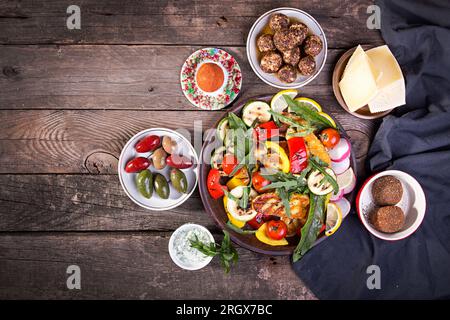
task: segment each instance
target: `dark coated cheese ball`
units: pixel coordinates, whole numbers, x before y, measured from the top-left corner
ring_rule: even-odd
[[[287,29],[289,26],[289,19],[286,15],[278,13],[271,15],[269,22],[269,26],[274,32],[279,31],[283,29]]]
[[[278,78],[282,81],[287,83],[291,83],[295,81],[297,77],[297,73],[294,67],[290,65],[285,65],[281,67],[277,73]]]
[[[271,51],[273,52],[268,52],[264,54],[261,60],[261,68],[264,72],[269,73],[273,73],[277,72],[280,68],[283,62],[282,57],[279,53],[275,52]]]
[[[297,46],[298,46],[300,37],[294,32],[290,30],[286,29],[284,30],[278,31],[274,33],[273,40],[275,46],[278,50],[282,52],[290,50]]]
[[[323,48],[323,44],[319,36],[315,35],[309,35],[305,40],[303,44],[303,48],[305,53],[312,56],[316,56],[321,52]]]
[[[393,176],[388,175],[379,178],[375,180],[372,186],[372,195],[375,203],[380,206],[389,205],[393,205],[397,204],[401,200],[403,193],[403,189],[401,183],[398,179]]]
[[[269,34],[264,34],[260,36],[257,41],[257,46],[260,52],[267,52],[276,50],[276,48],[273,42],[273,36]]]
[[[307,76],[311,75],[315,72],[316,68],[316,65],[315,60],[312,56],[308,55],[300,59],[298,66],[299,73],[305,76]]]
[[[295,66],[299,64],[301,54],[300,52],[300,48],[298,47],[294,47],[293,49],[286,51],[282,52],[283,60],[285,63],[290,65]]]
[[[294,22],[289,28],[289,29],[295,36],[297,43],[297,45],[301,45],[303,43],[306,38],[308,34],[308,27],[304,24],[300,22]]]
[[[403,228],[405,221],[405,216],[401,208],[394,206],[385,206],[374,209],[369,216],[369,221],[374,227],[376,229],[381,232],[388,233],[394,233],[399,231]]]

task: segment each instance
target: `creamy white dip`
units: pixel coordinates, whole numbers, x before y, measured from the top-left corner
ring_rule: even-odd
[[[195,239],[196,235],[201,243],[210,244],[213,240],[212,236],[208,230],[202,226],[194,224],[185,224],[179,228],[173,233],[169,242],[169,253],[176,264],[185,269],[194,270],[202,268],[211,261],[212,257],[205,255],[191,246],[190,239]]]

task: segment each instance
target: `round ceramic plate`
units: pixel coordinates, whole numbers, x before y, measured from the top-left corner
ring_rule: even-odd
[[[379,173],[369,178],[363,185],[358,193],[356,201],[357,211],[361,221],[368,231],[378,238],[392,241],[404,239],[416,231],[422,222],[426,211],[426,202],[425,195],[422,188],[415,178],[404,172],[396,170],[388,170]],[[369,215],[376,207],[373,200],[372,191],[373,182],[378,178],[387,175],[395,176],[401,183],[403,188],[403,193],[401,201],[396,206],[401,208],[405,215],[405,224],[401,230],[395,233],[384,233],[375,229],[369,221]]]
[[[191,143],[183,136],[179,133],[170,129],[160,128],[152,128],[140,132],[131,138],[124,147],[119,158],[118,168],[119,180],[125,192],[129,198],[137,204],[147,209],[158,211],[172,209],[180,205],[188,199],[192,194],[196,187],[198,179],[198,157]],[[170,194],[168,199],[162,199],[154,192],[150,199],[143,197],[139,192],[136,185],[136,179],[137,173],[127,173],[124,169],[128,161],[136,157],[149,157],[152,152],[144,153],[137,153],[134,147],[137,142],[149,135],[156,135],[160,137],[167,136],[177,142],[178,146],[177,154],[183,155],[192,158],[194,165],[190,168],[182,170],[186,176],[188,183],[188,188],[187,193],[183,194],[174,189],[171,183],[169,183],[170,189]],[[169,182],[169,175],[170,167],[168,166],[161,170],[157,170],[151,165],[148,169],[153,173],[161,173]]]
[[[259,253],[271,255],[291,255],[299,241],[298,237],[291,237],[287,238],[289,245],[285,246],[271,246],[261,242],[256,238],[254,234],[242,234],[230,229],[227,225],[228,218],[225,211],[222,198],[215,200],[209,194],[206,181],[210,167],[209,155],[216,145],[215,134],[215,130],[210,130],[208,134],[205,138],[205,142],[202,148],[202,152],[200,156],[201,160],[199,171],[199,187],[201,198],[207,213],[211,216],[219,227],[226,230],[230,233],[231,239],[240,246]],[[233,106],[229,111],[234,113],[240,115],[243,107],[249,100],[270,102],[272,95],[260,96],[248,99]],[[355,153],[351,152],[351,166],[354,172],[357,172]],[[335,118],[334,120],[342,136],[350,140],[343,128]],[[355,191],[345,196],[351,203],[353,202]],[[329,237],[323,236],[316,241],[315,245]],[[214,127],[216,128],[218,124],[226,114],[217,121]]]
[[[194,105],[202,109],[209,110],[216,110],[224,108],[232,102],[236,98],[240,91],[242,83],[242,75],[240,67],[234,57],[225,51],[217,48],[204,48],[193,53],[185,62],[182,67],[180,77],[182,90],[187,99]],[[196,80],[196,75],[199,68],[202,64],[207,62],[217,64],[222,70],[224,74],[224,81],[222,86],[215,92],[203,92],[198,86]]]
[[[276,8],[265,13],[256,20],[249,32],[246,45],[247,56],[250,64],[253,70],[259,78],[267,84],[276,88],[285,89],[299,88],[309,83],[318,76],[318,75],[322,70],[326,62],[327,54],[327,42],[325,34],[319,23],[310,15],[304,11],[294,8]],[[299,74],[294,82],[288,83],[283,82],[274,74],[267,73],[263,72],[260,66],[260,61],[258,51],[256,44],[258,36],[263,33],[263,31],[269,23],[270,16],[275,13],[280,13],[286,15],[292,20],[302,22],[307,25],[310,31],[309,34],[313,34],[319,36],[323,44],[323,50],[315,57],[316,65],[316,70],[311,76],[303,76]]]

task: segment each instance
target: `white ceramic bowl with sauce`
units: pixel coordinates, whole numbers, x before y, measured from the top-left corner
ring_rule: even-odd
[[[426,199],[422,188],[418,182],[410,175],[404,172],[396,170],[387,170],[374,175],[366,180],[358,193],[356,201],[357,212],[362,223],[369,232],[380,239],[391,241],[401,240],[409,236],[417,230],[424,218],[426,210]],[[396,206],[401,208],[405,215],[405,223],[403,227],[400,231],[393,233],[384,233],[377,230],[373,227],[369,220],[369,216],[376,206],[373,199],[372,192],[373,182],[380,177],[389,175],[393,176],[401,182],[403,189],[403,193],[401,201]]]
[[[204,267],[210,263],[213,257],[204,255],[196,249],[190,247],[189,239],[193,236],[193,232],[199,235],[201,240],[204,242],[214,242],[214,238],[210,232],[204,227],[200,225],[191,223],[188,223],[181,226],[173,232],[168,244],[169,254],[174,263],[181,268],[187,270],[198,270]]]
[[[197,186],[198,178],[198,166],[199,160],[196,152],[192,145],[186,138],[176,131],[164,128],[151,128],[140,132],[133,136],[126,144],[123,149],[119,158],[118,169],[119,179],[123,189],[129,198],[138,205],[147,209],[156,211],[169,210],[174,208],[185,202],[192,194]],[[139,156],[146,157],[150,156],[152,152],[144,153],[138,153],[134,148],[137,142],[149,135],[158,135],[162,141],[163,136],[168,136],[172,139],[177,142],[178,148],[177,153],[191,158],[193,162],[193,167],[185,169],[180,169],[186,176],[188,184],[188,188],[187,193],[181,194],[169,183],[170,191],[169,199],[162,199],[153,191],[152,197],[148,199],[141,195],[138,190],[136,184],[136,179],[137,173],[129,173],[125,172],[125,165],[132,159]],[[168,166],[161,170],[156,170],[152,164],[148,169],[153,173],[160,173],[169,181],[169,175],[170,167]]]
[[[302,87],[314,80],[322,70],[325,64],[327,56],[327,42],[325,34],[319,23],[310,15],[304,11],[294,8],[277,8],[269,11],[260,16],[253,25],[248,34],[246,48],[248,60],[253,70],[259,78],[267,84],[274,87],[282,89],[290,89]],[[319,36],[323,44],[323,48],[319,55],[315,56],[316,64],[316,70],[311,76],[303,76],[299,74],[294,82],[290,83],[283,82],[277,78],[276,74],[265,73],[260,66],[259,52],[257,48],[257,39],[262,34],[263,29],[269,24],[270,16],[275,13],[280,13],[288,16],[291,20],[303,22],[310,30],[309,34],[313,34]]]

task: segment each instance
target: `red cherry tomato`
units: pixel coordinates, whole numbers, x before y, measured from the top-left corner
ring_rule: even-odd
[[[125,167],[125,171],[128,173],[132,173],[139,172],[146,169],[150,166],[151,163],[150,160],[144,157],[138,157],[131,160],[127,163]]]
[[[208,174],[207,181],[207,185],[208,191],[212,198],[217,199],[222,198],[220,197],[224,196],[224,191],[227,190],[227,187],[220,184],[220,171],[217,169],[211,169]]]
[[[169,155],[166,159],[166,163],[171,167],[177,168],[180,169],[184,169],[192,167],[193,164],[192,159],[184,156],[173,154],[171,155]]]
[[[268,237],[274,240],[280,240],[284,238],[287,234],[287,226],[283,221],[279,220],[270,220],[267,225],[267,229],[266,233]]]
[[[271,182],[263,177],[259,171],[252,173],[252,181],[254,189],[259,193],[263,193],[269,191],[267,190],[263,190],[262,188],[270,184]]]
[[[159,136],[155,135],[149,135],[140,140],[135,146],[135,150],[140,153],[143,153],[152,151],[156,149],[161,144],[161,140]]]
[[[340,140],[340,136],[339,132],[335,129],[331,128],[327,128],[322,131],[319,136],[321,141],[324,146],[328,148],[332,148],[338,144]]]
[[[222,169],[224,173],[228,175],[231,174],[234,169],[238,164],[237,158],[234,155],[230,154],[226,154],[223,159],[222,164]]]

